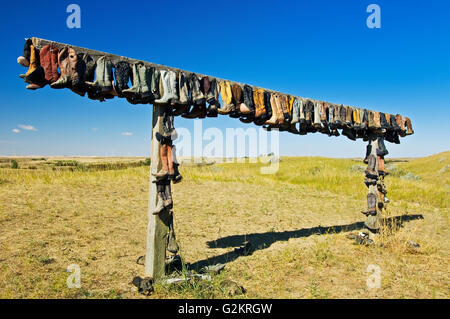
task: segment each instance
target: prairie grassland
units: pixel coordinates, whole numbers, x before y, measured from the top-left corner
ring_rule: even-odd
[[[152,298],[206,298],[229,297],[220,287],[221,279],[230,279],[245,287],[247,293],[238,298],[450,298],[449,241],[449,193],[450,151],[428,157],[400,162],[394,161],[386,163],[391,173],[386,179],[390,200],[386,216],[404,218],[393,229],[374,236],[375,246],[356,245],[346,235],[362,230],[363,215],[359,212],[366,207],[363,165],[361,160],[308,157],[297,158],[283,157],[277,173],[272,175],[260,175],[261,164],[239,163],[204,166],[182,165],[183,182],[173,186],[175,226],[183,260],[191,269],[224,261],[227,268],[207,285],[199,283],[171,286],[157,285]],[[2,158],[0,162],[0,287],[0,298],[143,298],[130,283],[134,275],[143,275],[143,266],[136,263],[136,259],[145,253],[149,168],[145,159],[76,159],[56,158],[17,159],[19,169],[10,169],[10,159]],[[81,289],[70,289],[66,287],[67,266],[74,263],[81,267]],[[366,284],[368,265],[378,265],[381,270],[381,288],[369,289]],[[252,243],[254,252],[245,257],[232,252],[245,241]],[[420,243],[420,249],[407,246],[408,241]]]

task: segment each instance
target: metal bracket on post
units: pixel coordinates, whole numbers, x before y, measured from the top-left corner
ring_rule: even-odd
[[[156,133],[162,133],[163,111],[164,107],[154,103],[153,108],[153,118],[151,150],[150,182],[147,236],[147,241],[145,259],[145,275],[151,277],[154,281],[158,281],[165,276],[165,269],[166,249],[170,218],[169,212],[165,209],[159,215],[153,215],[152,213],[157,205],[159,199],[157,191],[156,183],[153,182],[155,178],[152,174],[158,172],[162,165],[160,157],[160,143],[156,137]]]

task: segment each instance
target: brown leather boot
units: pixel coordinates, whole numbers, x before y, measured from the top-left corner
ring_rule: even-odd
[[[411,121],[407,116],[405,119],[407,129],[406,134],[406,135],[410,135],[414,134],[414,131],[412,127]]]
[[[191,119],[196,118],[206,118],[207,113],[207,109],[205,104],[201,104],[203,105],[194,105],[191,111],[182,115],[183,118]]]
[[[50,86],[53,88],[57,89],[61,89],[67,87],[72,83],[70,83],[69,66],[69,58],[68,60],[69,53],[69,49],[68,47],[64,47],[58,54],[58,64],[61,74],[58,80],[51,84]]]
[[[175,173],[174,166],[173,157],[172,150],[173,152],[173,147],[172,145],[168,145],[167,152],[168,165],[169,179],[173,179]]]
[[[259,118],[265,114],[266,114],[265,106],[264,101],[264,90],[262,89],[258,89],[253,91],[253,95],[255,106],[255,118]]]
[[[278,109],[276,106],[275,96],[273,93],[270,98],[270,103],[272,107],[272,114],[271,118],[266,121],[265,124],[271,125],[275,125],[278,124]]]
[[[405,122],[403,118],[400,114],[396,114],[395,116],[395,120],[396,124],[400,127],[400,130],[399,135],[403,137],[406,135],[405,124]]]
[[[323,124],[327,124],[327,110],[328,108],[327,103],[323,102],[321,102],[321,110],[320,119]]]
[[[381,124],[380,113],[376,111],[373,112],[373,117],[374,123],[376,128],[379,129],[381,128]]]
[[[366,176],[373,179],[377,179],[378,178],[378,174],[376,170],[376,164],[377,158],[375,157],[376,156],[372,154],[368,156],[368,166],[365,171]]]
[[[385,167],[385,160],[383,156],[377,156],[378,162],[378,171],[379,175],[383,176],[387,176],[388,174]]]
[[[40,59],[41,65],[44,70],[45,75],[45,79],[49,84],[53,83],[58,80],[59,76],[58,68],[57,63],[58,54],[59,50],[56,46],[50,44],[43,47],[40,52]]]
[[[40,64],[39,57],[39,53],[37,49],[31,44],[30,49],[31,50],[30,55],[29,67],[24,77],[25,82],[30,84],[25,88],[33,90],[41,88],[46,85],[45,74],[44,70]]]
[[[164,144],[160,146],[160,156],[162,167],[160,171],[156,173],[152,173],[153,176],[156,177],[156,181],[160,181],[168,177],[169,173],[168,156],[168,145]]]
[[[280,125],[284,123],[284,116],[282,106],[283,101],[282,100],[282,96],[278,95],[279,94],[274,94],[274,100],[277,110],[277,119],[278,117],[277,124],[279,124]]]

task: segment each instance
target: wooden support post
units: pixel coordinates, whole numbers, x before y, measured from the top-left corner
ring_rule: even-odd
[[[377,199],[377,214],[375,215],[369,215],[365,223],[368,228],[374,231],[376,231],[380,228],[381,224],[381,211],[378,206],[378,190],[376,185],[369,185],[369,193],[371,193],[375,195]],[[370,138],[371,152],[370,154],[374,156],[376,160],[375,171],[378,172],[378,162],[377,155],[378,141],[378,137],[376,136],[371,136]]]
[[[156,133],[162,133],[163,109],[165,107],[153,104],[153,118],[151,150],[150,182],[148,220],[147,241],[145,259],[145,275],[151,277],[156,281],[160,280],[165,274],[165,270],[166,248],[170,217],[168,212],[165,208],[158,216],[152,214],[159,200],[157,190],[156,183],[152,182],[156,179],[151,174],[157,172],[161,169],[160,148],[160,143],[156,138]]]

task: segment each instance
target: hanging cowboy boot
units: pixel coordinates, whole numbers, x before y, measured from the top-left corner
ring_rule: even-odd
[[[192,96],[193,104],[196,105],[205,105],[206,99],[200,88],[200,83],[198,78],[196,74],[192,73],[189,79]]]
[[[205,76],[200,81],[200,90],[205,98],[205,106],[206,108],[206,103],[210,103],[209,107],[206,110],[206,114],[204,114],[208,117],[217,117],[217,108],[208,101],[212,101],[214,104],[214,96],[211,91],[211,82],[209,79],[209,77]]]
[[[132,75],[131,80],[132,84],[131,88],[125,89],[122,90],[122,94],[126,97],[128,98],[132,98],[132,97],[140,94],[141,90],[140,91],[141,85],[141,81],[138,69],[138,64],[133,64],[131,68],[132,70]]]
[[[244,92],[241,86],[236,84],[235,90],[236,92],[235,93],[239,95],[236,99],[240,101],[239,102],[234,104],[237,105],[236,111],[238,112],[235,114],[230,114],[230,117],[240,117],[243,115],[247,115],[252,113],[251,109],[244,103]],[[233,93],[233,89],[232,87],[232,91]]]
[[[379,115],[380,113],[380,119],[381,129],[382,129],[386,130],[390,128],[389,122],[388,124],[385,114],[385,113],[380,112]]]
[[[265,99],[265,91],[262,89],[255,89],[257,90],[253,90],[253,97],[255,108],[255,114],[254,119],[255,117],[254,123],[257,125],[263,125],[265,121],[266,110]]]
[[[381,129],[381,123],[380,116],[380,112],[374,111],[373,114],[374,123],[377,130]]]
[[[173,152],[173,147],[172,145],[168,145],[168,150],[167,154],[168,162],[168,176],[169,180],[173,180],[175,175],[175,172],[173,158],[172,150]]]
[[[165,199],[163,201],[163,206],[167,209],[172,209],[173,207],[172,195],[171,190],[170,181],[168,180],[164,182],[165,195]]]
[[[378,140],[378,146],[376,150],[376,154],[377,156],[381,156],[383,157],[389,154],[389,153],[386,147],[384,142],[384,138],[383,137],[379,137]]]
[[[363,161],[366,164],[368,164],[369,160],[368,160],[370,155],[372,151],[372,145],[369,143],[366,148],[366,153],[365,157]]]
[[[368,166],[365,171],[366,176],[370,178],[374,179],[378,178],[378,174],[376,170],[377,158],[374,156],[376,155],[371,154],[368,158]]]
[[[152,212],[153,215],[156,215],[162,212],[164,209],[165,208],[163,203],[166,198],[165,187],[165,183],[161,181],[157,182],[156,181],[157,195],[157,203],[155,208]]]
[[[169,229],[168,240],[167,245],[167,249],[170,253],[175,254],[179,251],[179,247],[176,241],[176,239],[173,222],[173,211],[170,212]]]
[[[122,91],[125,90],[129,89],[128,83],[132,74],[132,69],[128,62],[123,61],[119,61],[115,66],[114,72],[115,78],[115,88],[117,92],[119,97],[124,97]]]
[[[291,124],[295,124],[299,122],[300,108],[300,104],[298,99],[296,98],[294,98],[292,105],[292,117]]]
[[[300,125],[302,125],[306,124],[305,113],[305,108],[306,100],[302,98],[300,98],[299,101],[299,121]]]
[[[50,44],[43,47],[40,52],[40,63],[44,71],[45,77],[45,81],[50,84],[58,80],[59,76],[57,68],[58,48]]]
[[[400,114],[396,114],[398,115],[395,115],[395,121],[397,129],[398,132],[401,137],[404,137],[406,134],[406,132],[403,118]]]
[[[140,94],[139,94],[144,104],[149,103],[151,103],[155,101],[154,97],[151,91],[152,80],[154,69],[155,68],[149,68],[143,64],[139,64],[138,66],[138,70],[140,81]],[[161,82],[159,83],[160,87],[160,89],[163,84],[163,81],[161,77]]]
[[[358,110],[360,120],[359,118],[359,122],[360,128],[362,130],[365,130],[367,127],[365,122],[364,121],[364,109],[360,108]]]
[[[188,119],[197,118],[205,118],[207,114],[206,99],[200,88],[200,83],[197,76],[193,72],[189,78],[189,85],[191,89],[192,99],[194,106],[190,112],[182,115],[183,118],[190,118]]]
[[[178,77],[179,99],[175,103],[173,115],[176,116],[186,113],[188,113],[190,107],[189,102],[189,90],[187,81],[186,77],[183,72],[179,71]]]
[[[377,214],[376,208],[377,206],[377,196],[373,193],[369,193],[367,196],[367,203],[368,207],[367,211],[365,211],[361,212],[367,216],[368,216],[372,215],[373,216]]]
[[[313,126],[317,129],[318,129],[322,128],[322,124],[320,120],[320,103],[319,101],[315,101],[314,104],[314,115]]]
[[[176,91],[176,73],[170,70],[168,71],[160,71],[165,73],[161,73],[161,78],[163,85],[163,92],[164,90],[163,96],[159,99],[154,101],[157,103],[167,103],[172,100],[176,100],[178,99],[178,95]]]
[[[160,147],[160,157],[162,166],[161,170],[156,173],[152,173],[153,176],[156,177],[156,181],[160,181],[165,179],[167,178],[169,174],[168,157],[168,145],[163,143]]]
[[[353,126],[356,130],[360,130],[361,128],[361,119],[360,115],[359,110],[358,108],[354,108],[353,111],[352,118],[353,116]]]
[[[35,47],[32,44],[30,47],[30,59],[29,68],[24,78],[25,82],[30,84],[25,88],[35,90],[43,87],[46,85],[45,74],[44,69],[41,67],[39,59],[39,53]]]
[[[70,86],[76,90],[74,91],[79,91],[84,85],[84,83],[82,83],[82,79],[78,73],[77,68],[78,70],[78,56],[76,52],[73,48],[69,47],[68,50],[68,73],[70,82]],[[110,76],[112,80],[112,66],[110,61]],[[108,91],[112,90],[112,83],[110,83]]]
[[[407,116],[405,119],[407,129],[406,134],[406,135],[410,135],[414,134],[414,131],[412,127],[411,121]]]
[[[96,76],[96,80],[93,82],[85,82],[88,87],[96,88],[101,94],[105,98],[112,98],[111,91],[112,93],[113,87],[112,82],[113,78],[112,71],[112,65],[111,61],[106,58],[106,56],[101,56],[97,61]]]
[[[346,126],[347,111],[346,107],[341,104],[339,108],[340,110],[340,114],[339,114],[341,125],[342,127]]]
[[[374,112],[372,111],[368,111],[369,116],[368,125],[368,129],[373,130],[375,130],[377,128],[375,123],[374,116]]]
[[[385,161],[383,156],[377,156],[378,162],[378,172],[380,176],[387,176],[389,174],[386,170],[385,165]]]
[[[258,90],[253,91],[253,95],[255,106],[255,114],[253,123],[259,126],[264,125],[266,121],[272,117],[273,113],[272,109],[276,105],[271,103],[273,94],[261,89],[256,89]],[[258,112],[258,117],[255,116]]]
[[[272,94],[270,98],[270,103],[272,110],[272,115],[265,123],[265,124],[270,125],[277,125],[278,123],[279,114],[278,113],[278,109],[276,105],[276,100],[275,102],[276,97],[275,94]]]
[[[338,105],[333,105],[334,121],[334,126],[337,128],[341,128],[342,124],[341,118],[340,117],[341,107]]]
[[[244,101],[243,103],[248,109],[248,113],[243,116],[240,117],[240,121],[246,123],[250,123],[254,121],[255,109],[253,97],[253,91],[252,87],[248,85],[244,85],[243,92],[243,97]],[[246,111],[245,108],[242,108],[240,113],[244,113]]]
[[[22,56],[20,56],[17,58],[17,62],[21,65],[25,67],[29,67],[30,63],[31,50],[30,48],[33,43],[32,44],[32,39],[25,39],[25,43]]]
[[[320,109],[320,119],[321,123],[325,126],[328,126],[328,118],[327,114],[328,108],[327,103],[323,102],[321,102]]]
[[[232,95],[231,86],[229,82],[227,81],[223,81],[219,83],[220,90],[220,94],[222,99],[222,106],[218,111],[219,114],[224,115],[229,114],[234,108],[234,106],[232,102]]]
[[[230,112],[229,116],[233,118],[239,118],[240,116],[240,105],[242,102],[242,90],[241,86],[236,83],[232,85],[231,92],[232,90],[233,103],[234,107],[232,111]]]
[[[276,94],[275,95],[275,99],[276,107],[278,118],[278,123],[276,123],[280,125],[283,124],[285,121],[285,115],[284,111],[288,112],[287,111],[287,108],[285,104],[284,105],[285,100],[284,96],[283,96]]]
[[[285,122],[289,123],[291,119],[290,118],[289,110],[288,109],[288,105],[289,101],[287,96],[285,95],[279,95],[280,106],[281,108],[283,118],[282,122],[284,123]]]
[[[352,128],[353,124],[353,109],[351,107],[347,106],[345,106],[346,114],[345,119],[345,123],[347,127]]]
[[[219,89],[218,84],[216,79],[212,79],[210,82],[210,88],[209,93],[207,97],[207,101],[209,105],[207,112],[207,117],[217,117],[218,115],[218,109],[220,108],[219,97]]]

